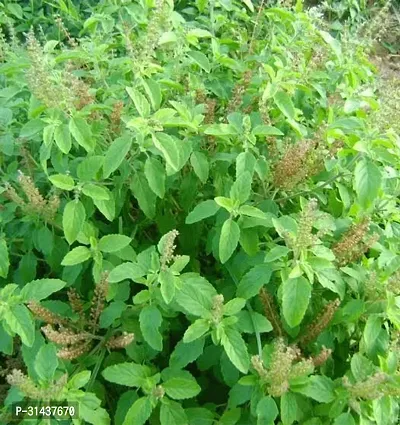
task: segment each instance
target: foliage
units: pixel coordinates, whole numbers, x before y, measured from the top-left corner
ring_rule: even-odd
[[[385,125],[375,118],[381,109],[375,88],[375,74],[364,43],[341,42],[316,15],[307,11],[300,0],[292,7],[253,4],[250,0],[192,1],[174,3],[170,0],[54,2],[3,2],[0,78],[0,228],[0,335],[3,423],[7,424],[10,404],[24,399],[78,402],[81,417],[72,424],[250,425],[318,425],[396,425],[399,419],[400,217],[398,212],[400,140],[386,112]]]

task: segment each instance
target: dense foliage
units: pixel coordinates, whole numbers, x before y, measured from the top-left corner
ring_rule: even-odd
[[[80,419],[64,420],[64,424],[123,425],[275,425],[395,425],[399,423],[400,369],[400,216],[398,208],[400,139],[396,132],[397,112],[380,105],[376,69],[369,60],[370,49],[392,12],[390,3],[357,30],[339,12],[334,27],[319,9],[303,9],[302,0],[290,5],[233,0],[175,2],[171,0],[51,1],[10,2],[1,2],[0,75],[0,394],[4,425],[10,422],[10,405],[21,400],[78,403]],[[387,96],[399,99],[399,86],[394,83]]]

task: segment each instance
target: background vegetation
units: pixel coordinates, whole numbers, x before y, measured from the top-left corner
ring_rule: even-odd
[[[4,1],[0,5],[0,320],[0,394],[3,424],[9,424],[11,404],[22,400],[78,403],[81,418],[50,423],[135,425],[293,425],[395,425],[399,423],[400,371],[399,367],[400,289],[399,139],[400,95],[398,78],[399,12],[396,2],[328,1],[314,5],[297,2],[129,0],[97,1],[48,0]],[[21,423],[49,424],[43,419]]]

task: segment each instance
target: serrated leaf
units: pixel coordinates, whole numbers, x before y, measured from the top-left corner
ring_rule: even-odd
[[[202,317],[209,317],[211,308],[212,308],[213,298],[217,293],[214,287],[204,278],[194,273],[189,273],[179,276],[183,284],[182,288],[176,293],[176,300],[180,307],[186,312],[190,314]]]
[[[201,67],[199,68],[201,68],[208,73],[211,71],[211,65],[206,55],[198,51],[190,51],[189,50],[188,55],[192,60],[195,63]]]
[[[196,174],[200,180],[204,183],[207,181],[209,173],[209,164],[206,155],[200,152],[193,152],[190,158],[190,161],[193,168]]]
[[[144,170],[146,178],[150,188],[159,198],[163,198],[165,194],[165,170],[161,162],[154,158],[148,157],[145,163]]]
[[[266,255],[264,261],[268,263],[273,262],[287,255],[290,251],[286,246],[276,246],[270,250]]]
[[[209,330],[210,326],[209,321],[205,319],[197,319],[196,321],[189,326],[186,330],[183,338],[183,342],[185,343],[189,343],[194,341],[202,337]]]
[[[114,171],[118,169],[131,147],[132,143],[132,139],[129,137],[120,137],[113,141],[111,145],[108,149],[106,153],[103,165],[103,174],[104,178],[108,178]]]
[[[85,195],[90,197],[95,200],[102,200],[106,201],[110,199],[109,191],[105,188],[94,184],[88,183],[87,183],[82,187],[82,191]]]
[[[144,276],[146,272],[143,267],[136,263],[131,262],[127,262],[119,265],[114,268],[109,274],[108,280],[111,283],[119,282],[126,279],[130,279],[134,281]]]
[[[279,92],[275,93],[274,98],[275,103],[282,113],[290,120],[294,120],[295,118],[295,109],[291,99],[287,93],[283,91],[277,91]]]
[[[195,396],[200,393],[201,389],[194,378],[192,379],[186,379],[182,377],[175,377],[177,378],[172,378],[163,383],[163,387],[167,395],[173,399],[179,400],[191,398]]]
[[[88,248],[83,246],[80,246],[73,249],[73,250],[66,254],[61,263],[61,265],[66,266],[70,266],[74,265],[79,264],[91,258],[91,252]]]
[[[130,187],[134,196],[137,200],[140,208],[143,212],[148,218],[154,218],[156,210],[156,196],[150,188],[146,178],[143,173],[138,173],[134,175],[134,176]]]
[[[35,280],[28,283],[23,287],[20,294],[24,302],[33,301],[40,301],[43,299],[65,287],[67,283],[59,279],[42,279],[38,280]]]
[[[11,331],[20,336],[23,344],[29,347],[32,347],[35,337],[35,325],[33,319],[32,319],[28,310],[24,305],[18,304],[7,308],[3,314],[3,319],[8,326],[11,330]]]
[[[60,149],[62,153],[67,154],[68,154],[72,146],[71,137],[69,126],[65,124],[61,124],[55,128],[54,135],[54,139],[58,148]]]
[[[272,273],[272,267],[268,264],[260,264],[255,266],[246,273],[241,279],[237,288],[237,296],[246,299],[248,299],[258,294],[263,285],[266,285],[270,280]]]
[[[158,133],[153,136],[153,140],[154,144],[162,153],[167,163],[175,172],[179,171],[180,167],[180,157],[179,152],[178,145],[172,137],[164,133]]]
[[[84,148],[88,152],[92,152],[95,147],[95,141],[92,135],[91,128],[87,122],[83,118],[77,117],[73,117],[69,122],[69,130],[74,139],[78,142],[78,144]]]
[[[57,175],[50,176],[49,179],[53,185],[61,189],[70,191],[71,190],[75,187],[75,184],[73,178],[67,175],[59,174],[55,174]]]
[[[140,116],[144,118],[148,117],[150,114],[150,105],[146,98],[138,91],[130,87],[126,87],[126,90],[131,98]]]
[[[160,419],[161,425],[187,425],[188,421],[187,416],[182,406],[178,403],[171,400],[165,399],[162,404],[160,410]]]
[[[245,374],[247,374],[250,363],[246,345],[243,339],[240,334],[236,329],[229,327],[225,327],[222,332],[221,339],[221,343],[228,357],[235,367],[240,371]]]
[[[293,279],[288,279],[283,282],[282,293],[282,299],[283,315],[289,326],[292,327],[298,326],[302,320],[308,307],[311,295],[311,284],[305,277],[301,276]]]
[[[162,335],[159,331],[162,321],[162,316],[160,312],[156,306],[152,305],[143,308],[140,313],[139,317],[140,327],[142,333],[145,340],[154,350],[158,351],[162,351],[163,345]]]
[[[205,342],[205,338],[198,338],[188,343],[181,341],[176,345],[170,357],[169,362],[170,367],[175,368],[182,369],[197,359],[203,353]]]
[[[58,366],[57,350],[53,344],[47,344],[42,346],[36,356],[34,366],[36,372],[40,379],[46,382],[50,383]]]
[[[219,254],[220,260],[222,264],[229,260],[236,248],[239,241],[240,235],[240,229],[237,223],[233,219],[229,218],[224,223],[222,227],[219,244]]]
[[[103,252],[110,253],[119,251],[129,245],[132,239],[124,235],[120,235],[114,234],[116,235],[107,235],[101,238],[98,244],[98,249]]]
[[[83,205],[80,201],[76,199],[67,203],[64,209],[63,214],[63,221],[62,219],[64,234],[67,241],[70,245],[76,240],[79,233],[82,229],[86,218],[86,214],[85,209]]]
[[[252,153],[248,151],[239,154],[236,159],[236,179],[242,174],[245,172],[249,172],[252,177],[254,170],[256,162],[256,159]]]
[[[284,133],[275,127],[266,125],[258,125],[252,130],[252,134],[258,136],[282,136],[285,134]]]
[[[252,177],[249,172],[245,171],[238,177],[232,186],[230,192],[230,198],[235,201],[237,201],[240,205],[246,202],[250,196],[251,191]]]
[[[171,271],[172,270],[166,269],[168,270],[161,270],[159,277],[160,287],[161,293],[164,300],[166,304],[169,304],[173,299],[175,295],[175,280],[176,278]]]
[[[159,84],[155,81],[151,79],[147,80],[143,80],[143,85],[146,92],[150,100],[153,110],[158,110],[160,107],[162,100],[162,95],[161,90]]]
[[[110,382],[130,387],[140,387],[144,384],[145,379],[151,376],[151,369],[146,366],[137,364],[130,362],[126,362],[113,365],[108,367],[103,370],[102,374],[105,379]]]
[[[153,408],[150,397],[142,397],[137,400],[134,403],[129,409],[126,415],[124,420],[123,425],[144,425],[151,415]]]
[[[190,212],[186,218],[185,223],[188,224],[192,224],[212,216],[216,214],[221,207],[213,200],[208,200],[200,203]]]
[[[371,160],[367,159],[363,159],[358,162],[355,169],[354,180],[354,188],[356,192],[361,205],[365,208],[369,206],[374,200],[377,196],[382,182],[382,178],[380,169]]]

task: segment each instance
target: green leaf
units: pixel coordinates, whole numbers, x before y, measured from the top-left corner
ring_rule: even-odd
[[[145,118],[149,116],[150,114],[150,105],[146,98],[138,91],[130,87],[126,87],[126,90],[131,98],[140,116]]]
[[[180,167],[180,158],[178,145],[172,137],[164,133],[157,133],[153,138],[154,145],[161,151],[167,163],[175,172],[179,171]]]
[[[255,207],[247,205],[242,205],[239,209],[239,211],[238,211],[240,215],[244,215],[249,217],[253,217],[262,219],[266,219],[266,214],[262,211]]]
[[[163,345],[162,335],[159,331],[162,321],[162,316],[159,310],[155,305],[150,305],[152,306],[147,306],[142,309],[139,316],[140,328],[143,335],[144,339],[154,350],[158,351],[162,351]]]
[[[65,124],[61,124],[55,128],[54,135],[54,139],[58,148],[60,149],[62,153],[67,154],[68,154],[71,149],[72,144],[71,140],[71,136],[69,128],[69,126]]]
[[[272,267],[268,264],[260,264],[255,266],[246,273],[241,279],[237,288],[237,296],[246,299],[252,298],[258,294],[263,285],[266,285],[270,280],[272,273]]]
[[[150,397],[142,397],[137,400],[134,403],[130,408],[127,413],[124,420],[123,425],[144,425],[149,418],[153,410],[153,408]]]
[[[69,122],[69,130],[71,134],[80,146],[81,146],[88,152],[92,152],[95,147],[95,140],[92,135],[91,128],[88,124],[83,118],[77,117],[73,117]]]
[[[281,397],[280,403],[281,413],[281,418],[283,425],[292,425],[294,421],[300,420],[298,413],[298,408],[297,399],[296,395],[290,392],[285,392]]]
[[[6,309],[3,315],[3,318],[11,330],[11,331],[20,336],[23,344],[29,347],[32,347],[35,337],[35,325],[33,321],[27,308],[24,305],[18,304],[10,307]]]
[[[333,425],[356,425],[356,423],[353,417],[350,413],[343,413],[337,417],[334,421]]]
[[[109,192],[110,199],[108,200],[100,200],[94,199],[93,202],[94,204],[107,220],[112,221],[115,219],[115,200],[112,192]]]
[[[108,367],[103,370],[102,374],[105,379],[110,382],[131,387],[141,387],[144,383],[146,379],[151,376],[151,370],[149,367],[129,362],[119,363]]]
[[[46,344],[41,347],[35,359],[34,365],[36,372],[40,379],[44,381],[49,383],[53,380],[55,372],[58,366],[57,350],[53,344]]]
[[[173,274],[171,270],[167,269],[168,270],[161,270],[159,277],[160,287],[162,296],[166,304],[169,304],[173,299],[175,295],[175,281],[176,277]]]
[[[153,110],[158,110],[160,107],[162,100],[162,95],[161,90],[159,84],[155,81],[151,79],[147,79],[149,80],[142,80],[143,86],[150,100]]]
[[[321,403],[328,403],[332,402],[335,398],[334,391],[334,385],[333,381],[329,378],[325,376],[313,375],[315,376],[308,377],[306,387],[296,388],[295,391],[300,393]]]
[[[257,418],[257,425],[273,425],[277,416],[278,416],[279,412],[278,408],[274,400],[271,396],[264,396],[258,403],[256,408]]]
[[[178,403],[167,399],[163,399],[160,410],[160,419],[161,425],[188,425],[188,420],[186,414],[182,406]]]
[[[242,0],[244,4],[248,7],[251,12],[254,12],[254,7],[251,0]]]
[[[70,388],[77,389],[84,387],[88,382],[91,376],[91,372],[87,370],[84,370],[72,376],[68,381],[68,385]]]
[[[214,287],[204,278],[194,273],[188,273],[180,276],[180,280],[182,281],[183,285],[176,295],[176,301],[187,314],[203,317],[209,317],[213,302],[213,298],[217,293]]]
[[[143,267],[136,263],[131,262],[127,262],[119,265],[112,270],[111,271],[108,278],[109,282],[112,283],[119,282],[126,279],[130,279],[134,281],[144,276],[146,272]]]
[[[365,348],[368,353],[372,352],[378,341],[379,335],[382,329],[382,319],[377,315],[369,315],[368,319],[364,329],[363,336],[365,343]]]
[[[283,282],[282,293],[282,304],[284,317],[290,327],[298,326],[302,320],[308,307],[311,295],[311,284],[305,277],[301,276],[293,279],[288,279]]]
[[[208,200],[200,203],[190,212],[186,218],[185,223],[188,224],[192,224],[212,216],[216,214],[221,207],[213,200]]]
[[[98,244],[98,249],[103,252],[110,253],[116,252],[121,250],[130,244],[132,239],[124,235],[114,234],[116,235],[107,235],[101,238]]]
[[[176,345],[169,359],[169,366],[173,368],[182,369],[197,359],[203,353],[205,342],[205,338],[199,338],[187,343],[182,340]]]
[[[240,419],[242,412],[240,408],[233,408],[235,409],[226,410],[221,417],[217,425],[235,425]]]
[[[354,183],[354,188],[357,194],[360,204],[365,208],[369,206],[373,202],[377,196],[382,183],[382,178],[380,169],[371,161],[365,158],[358,162],[355,168]]]
[[[100,200],[106,201],[110,199],[110,195],[108,190],[106,188],[90,183],[86,183],[82,188],[82,192],[87,196],[88,196],[95,200]]]
[[[208,73],[211,71],[211,65],[206,55],[198,51],[190,51],[189,50],[188,55],[192,60],[195,63],[201,67],[199,68],[201,68]]]
[[[207,181],[209,173],[209,164],[206,155],[200,152],[193,152],[190,158],[190,161],[193,168],[196,174],[200,180],[204,183]]]
[[[267,263],[273,262],[287,255],[290,251],[286,246],[282,246],[278,245],[271,249],[266,255],[264,261]]]
[[[73,178],[67,175],[59,174],[55,174],[57,175],[50,176],[49,179],[53,185],[61,189],[66,190],[72,190],[75,186],[75,184]]]
[[[230,192],[230,198],[235,201],[237,201],[240,205],[247,201],[250,196],[251,191],[252,177],[249,172],[245,171],[238,177],[232,186]]]
[[[210,322],[206,319],[198,319],[187,328],[183,337],[183,342],[186,344],[196,340],[202,337],[208,331],[210,327]]]
[[[233,299],[226,303],[223,307],[223,314],[226,316],[236,315],[240,311],[243,309],[246,303],[246,300],[242,298],[233,298]]]
[[[83,262],[92,257],[91,252],[88,248],[83,246],[80,246],[75,248],[66,255],[63,259],[61,263],[61,265],[66,266],[70,266],[78,264]]]
[[[41,131],[42,131],[46,124],[40,119],[36,119],[29,121],[21,128],[19,137],[28,139],[32,137]]]
[[[85,209],[82,203],[77,199],[76,199],[67,203],[64,209],[62,222],[63,226],[64,234],[67,241],[70,245],[76,240],[78,235],[82,229],[86,218],[86,214]]]
[[[134,196],[137,200],[140,208],[149,219],[154,218],[156,210],[156,196],[150,188],[146,178],[142,173],[138,173],[134,175],[130,188]]]
[[[9,267],[10,266],[8,250],[6,242],[4,239],[0,239],[0,277],[7,278]]]
[[[221,343],[228,357],[235,367],[242,373],[247,374],[249,367],[249,363],[250,363],[246,345],[243,339],[240,334],[236,329],[229,327],[225,327],[222,331],[221,339]]]
[[[177,399],[178,400],[191,398],[195,396],[200,393],[201,389],[194,378],[190,379],[185,378],[181,377],[175,377],[177,378],[172,378],[163,383],[163,387],[167,395],[173,399]]]
[[[328,32],[320,30],[319,32],[321,36],[324,40],[332,49],[338,58],[339,59],[343,58],[342,57],[342,53],[340,41],[335,38],[331,36]]]
[[[213,124],[208,126],[204,133],[208,135],[217,136],[226,136],[237,135],[238,133],[236,129],[233,125],[227,124]]]
[[[165,192],[165,170],[161,162],[154,158],[148,157],[145,163],[144,171],[150,188],[159,198],[164,198]]]
[[[256,160],[254,156],[251,152],[247,151],[239,154],[236,159],[236,179],[242,174],[245,172],[249,172],[252,177],[254,170],[256,162]]]
[[[293,120],[295,119],[295,109],[291,99],[287,93],[283,91],[279,91],[274,95],[274,99],[275,103],[280,110],[288,119]]]
[[[95,155],[93,156],[87,157],[81,162],[79,164],[77,168],[77,175],[80,180],[84,181],[97,180],[97,175],[104,162],[104,156]]]
[[[106,153],[103,165],[103,174],[104,178],[108,178],[114,171],[118,169],[131,147],[132,143],[131,137],[124,136],[126,137],[120,137],[113,141],[111,145],[108,149]]]
[[[224,223],[222,227],[219,244],[219,254],[220,260],[222,264],[229,260],[236,248],[239,241],[240,235],[240,229],[237,223],[231,218],[228,218]]]
[[[282,136],[285,134],[284,133],[275,127],[266,125],[258,125],[252,130],[252,134],[258,136]]]
[[[48,297],[52,294],[60,290],[65,287],[67,283],[61,280],[57,279],[41,279],[39,280],[35,280],[28,283],[23,287],[20,294],[24,302],[33,301],[40,301]]]

